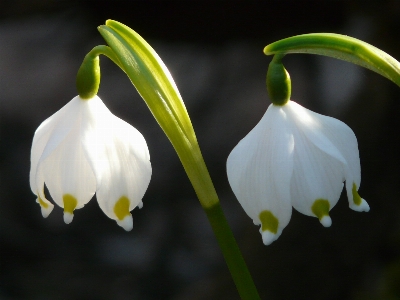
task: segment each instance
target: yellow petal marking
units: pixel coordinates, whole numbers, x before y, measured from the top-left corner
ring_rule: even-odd
[[[38,201],[41,207],[46,208],[48,208],[49,204],[48,206],[48,202],[47,204],[38,194]]]
[[[123,220],[127,215],[130,215],[129,209],[130,203],[129,199],[125,196],[123,196],[119,198],[119,200],[115,203],[114,208],[114,212],[117,217],[119,220]]]
[[[362,203],[362,199],[358,193],[357,188],[357,187],[354,182],[352,188],[353,201],[355,205],[360,205]]]
[[[67,213],[73,214],[73,210],[74,211],[76,207],[78,202],[76,198],[70,194],[64,194],[63,197],[64,208],[64,212]]]
[[[322,199],[319,199],[315,200],[311,208],[312,211],[314,215],[318,217],[319,221],[320,220],[325,216],[329,216],[329,214],[330,204],[328,200]]]
[[[275,234],[276,234],[278,230],[279,220],[273,215],[271,211],[267,210],[263,210],[259,215],[259,218],[261,222],[262,226],[261,227],[262,231],[267,231],[267,230]]]

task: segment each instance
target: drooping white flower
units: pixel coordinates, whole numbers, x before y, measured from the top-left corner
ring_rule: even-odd
[[[359,196],[358,191],[361,180],[360,162],[356,137],[351,129],[344,123],[336,119],[318,114],[307,109],[292,101],[281,106],[271,104],[261,120],[249,134],[239,142],[229,155],[227,162],[227,171],[228,179],[233,191],[243,208],[256,225],[261,225],[260,231],[264,244],[268,245],[278,238],[290,220],[292,207],[305,215],[317,217],[324,227],[329,227],[332,221],[328,214],[338,201],[345,182],[350,208],[357,211],[369,211],[369,206],[366,201]]]
[[[145,139],[134,127],[112,114],[99,97],[95,96],[89,100],[84,100],[77,96],[39,126],[34,135],[31,153],[30,185],[33,193],[38,197],[37,201],[41,207],[43,217],[47,217],[53,209],[53,204],[46,199],[44,192],[45,183],[55,203],[64,208],[64,220],[67,224],[72,221],[74,210],[83,207],[92,198],[95,192],[100,207],[107,216],[114,220],[127,231],[132,229],[133,224],[130,212],[137,206],[141,208],[144,194],[148,186],[152,172],[148,148]]]

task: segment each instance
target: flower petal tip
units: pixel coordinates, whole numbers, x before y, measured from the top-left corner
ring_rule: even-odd
[[[41,206],[41,213],[43,217],[43,218],[47,218],[52,211],[54,207],[54,205],[50,203],[49,204],[48,202],[47,207]]]
[[[65,223],[66,224],[70,224],[72,221],[74,216],[73,214],[68,212],[64,212],[63,218]]]
[[[332,220],[330,216],[324,216],[320,219],[320,223],[325,227],[330,227],[332,224]]]
[[[282,232],[282,230],[278,230],[278,232],[276,233],[274,233],[268,230],[261,232],[262,238],[264,245],[269,245],[273,242],[278,239]]]
[[[359,212],[369,212],[370,208],[369,204],[362,198],[361,199],[361,203],[358,205],[352,203],[348,206],[353,210]]]
[[[116,220],[117,224],[123,228],[123,229],[127,231],[131,231],[133,228],[133,220],[131,214],[130,214],[126,216],[121,220]]]
[[[143,203],[144,202],[140,201],[137,206],[140,210],[143,206]]]

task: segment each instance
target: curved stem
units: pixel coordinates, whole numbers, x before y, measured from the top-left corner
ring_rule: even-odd
[[[387,78],[400,86],[400,63],[390,55],[379,49],[363,41],[344,35],[329,33],[310,33],[291,37],[277,41],[268,45],[264,49],[265,55],[296,53],[314,54],[327,56],[347,61],[369,69]]]
[[[95,47],[87,54],[90,55],[94,56],[98,56],[101,54],[109,58],[125,72],[122,65],[119,60],[118,58],[112,50],[111,48],[105,45],[99,45]]]
[[[76,85],[78,92],[79,96],[83,99],[90,99],[96,95],[99,89],[101,73],[100,70],[99,55],[102,54],[109,58],[123,70],[123,67],[118,58],[109,46],[100,45],[93,48],[85,57],[78,71],[76,79]]]

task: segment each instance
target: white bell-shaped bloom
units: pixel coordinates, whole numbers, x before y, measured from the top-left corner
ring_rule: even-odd
[[[46,199],[44,192],[45,183],[55,203],[64,208],[64,220],[67,224],[72,221],[74,210],[82,207],[89,202],[95,192],[100,207],[107,216],[114,220],[126,230],[131,230],[133,225],[130,211],[137,207],[142,207],[142,199],[150,181],[152,171],[148,148],[144,138],[134,127],[112,114],[99,97],[95,96],[91,99],[83,100],[78,95],[57,112],[42,123],[36,131],[33,140],[31,155],[30,183],[31,189],[36,196],[44,217],[48,216],[53,208],[53,204]]]
[[[318,114],[307,109],[292,101],[282,106],[271,104],[261,120],[249,134],[240,141],[230,154],[227,161],[227,171],[228,179],[234,193],[247,214],[251,217],[256,225],[261,225],[260,231],[264,244],[268,245],[277,239],[290,220],[292,207],[305,215],[317,217],[323,226],[328,227],[332,224],[329,212],[338,202],[345,180],[350,209],[358,211],[369,211],[369,206],[366,201],[359,196],[358,191],[361,180],[360,162],[356,137],[351,129],[344,123],[336,119]]]

